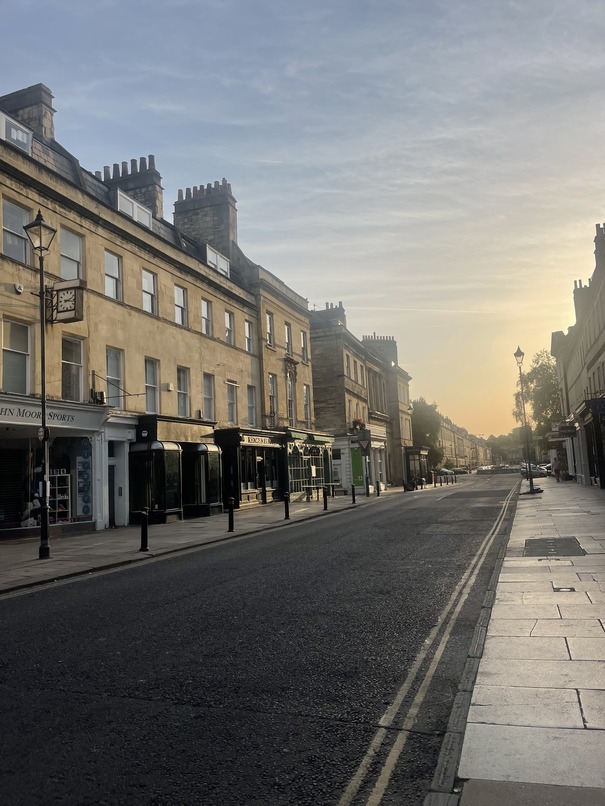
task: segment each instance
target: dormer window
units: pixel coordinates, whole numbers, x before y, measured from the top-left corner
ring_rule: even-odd
[[[0,138],[5,140],[31,156],[32,138],[32,131],[8,116],[4,113],[0,112]]]
[[[227,277],[230,277],[230,264],[229,260],[210,246],[206,244],[206,264],[215,269]]]
[[[139,203],[119,189],[117,189],[117,206],[118,210],[144,226],[151,229],[152,223],[152,214],[150,210]]]

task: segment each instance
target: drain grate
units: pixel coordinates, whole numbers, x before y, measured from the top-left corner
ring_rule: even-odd
[[[585,555],[585,552],[575,537],[565,537],[561,538],[544,538],[526,539],[523,556],[578,556]]]

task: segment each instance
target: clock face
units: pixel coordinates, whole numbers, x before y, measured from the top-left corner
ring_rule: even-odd
[[[73,311],[75,308],[75,302],[76,294],[75,289],[62,289],[57,291],[57,311],[62,312]]]

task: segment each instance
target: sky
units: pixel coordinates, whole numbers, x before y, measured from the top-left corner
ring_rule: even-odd
[[[536,352],[550,348],[551,333],[574,325],[573,282],[593,274],[595,224],[605,220],[600,154],[605,110],[605,16],[601,0],[307,0],[304,4],[277,0],[55,0],[3,2],[0,95],[42,82],[54,93],[56,139],[89,171],[154,153],[164,188],[164,216],[170,221],[178,190],[227,178],[238,201],[238,241],[247,256],[278,276],[317,308],[342,301],[351,333],[395,336],[401,366],[411,375],[410,396],[436,403],[441,413],[478,436],[510,433],[518,370],[513,354],[520,344],[528,366]]]

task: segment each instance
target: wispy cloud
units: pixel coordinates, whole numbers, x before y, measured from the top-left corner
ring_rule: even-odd
[[[412,394],[436,400],[444,412],[468,428],[483,433],[509,430],[516,375],[512,352],[520,342],[528,355],[550,344],[550,332],[572,325],[572,280],[592,273],[594,224],[605,217],[598,161],[602,126],[605,16],[598,0],[545,0],[486,3],[482,0],[335,0],[292,5],[279,0],[120,0],[104,0],[93,5],[70,0],[57,0],[35,7],[39,23],[24,63],[19,42],[6,40],[0,53],[2,76],[15,76],[14,63],[20,63],[18,84],[4,85],[3,93],[43,80],[55,93],[57,136],[89,169],[154,152],[165,189],[165,210],[169,210],[179,188],[227,177],[239,201],[239,240],[244,250],[321,308],[326,301],[343,300],[354,333],[379,332],[397,337],[401,359],[414,375]],[[5,30],[30,29],[31,0],[4,10]]]

